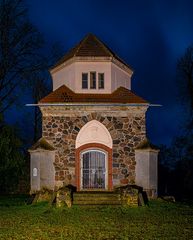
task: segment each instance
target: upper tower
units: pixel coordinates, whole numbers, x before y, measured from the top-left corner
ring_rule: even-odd
[[[73,92],[78,93],[104,94],[105,93],[109,94],[116,90],[117,88],[122,87],[126,88],[130,90],[131,88],[131,77],[133,73],[133,70],[111,50],[95,36],[93,34],[89,34],[83,39],[53,66],[50,70],[51,75],[53,80],[53,91],[64,85],[71,89]]]

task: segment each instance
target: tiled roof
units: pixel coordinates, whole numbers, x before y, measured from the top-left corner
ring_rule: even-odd
[[[71,90],[67,86],[63,85],[39,101],[39,103],[132,103],[130,104],[140,103],[145,104],[143,103],[148,103],[147,101],[131,92],[131,91],[123,87],[120,87],[110,94],[92,94],[76,93]]]
[[[73,48],[69,50],[66,55],[59,60],[50,70],[54,69],[55,68],[63,63],[73,57],[113,57],[131,69],[132,68],[128,65],[121,59],[108,47],[102,42],[94,35],[93,34],[89,34],[84,38]]]

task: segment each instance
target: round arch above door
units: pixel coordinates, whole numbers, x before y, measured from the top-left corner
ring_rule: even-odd
[[[103,144],[104,145],[110,148],[112,148],[112,138],[109,132],[105,126],[103,124],[96,120],[93,120],[89,122],[82,127],[79,132],[76,139],[76,143],[75,145],[76,149],[86,144],[95,143]]]
[[[108,130],[103,124],[96,120],[92,120],[83,126],[80,130],[77,136],[76,141],[75,149],[76,153],[76,184],[78,190],[112,190],[112,138]]]

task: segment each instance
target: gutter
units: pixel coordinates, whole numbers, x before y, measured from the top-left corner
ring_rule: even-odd
[[[139,106],[156,107],[160,107],[163,105],[157,104],[142,103],[136,104],[138,103],[128,103],[124,104],[120,103],[116,103],[112,104],[108,103],[89,103],[91,104],[87,103],[41,103],[35,104],[31,103],[33,104],[26,104],[25,106],[29,107],[33,107],[37,106],[39,107],[56,106],[79,106],[77,107],[86,106],[93,106],[97,107],[104,106],[122,106],[120,107],[128,106],[132,106],[134,107]]]

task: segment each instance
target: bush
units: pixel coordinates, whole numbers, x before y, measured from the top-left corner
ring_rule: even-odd
[[[17,135],[16,131],[14,128],[4,124],[1,124],[0,129],[0,183],[0,192],[3,193],[12,193],[16,191],[20,178],[20,177],[24,175],[24,170],[25,162],[24,153],[22,150],[21,145],[22,147],[22,143],[21,141]]]

